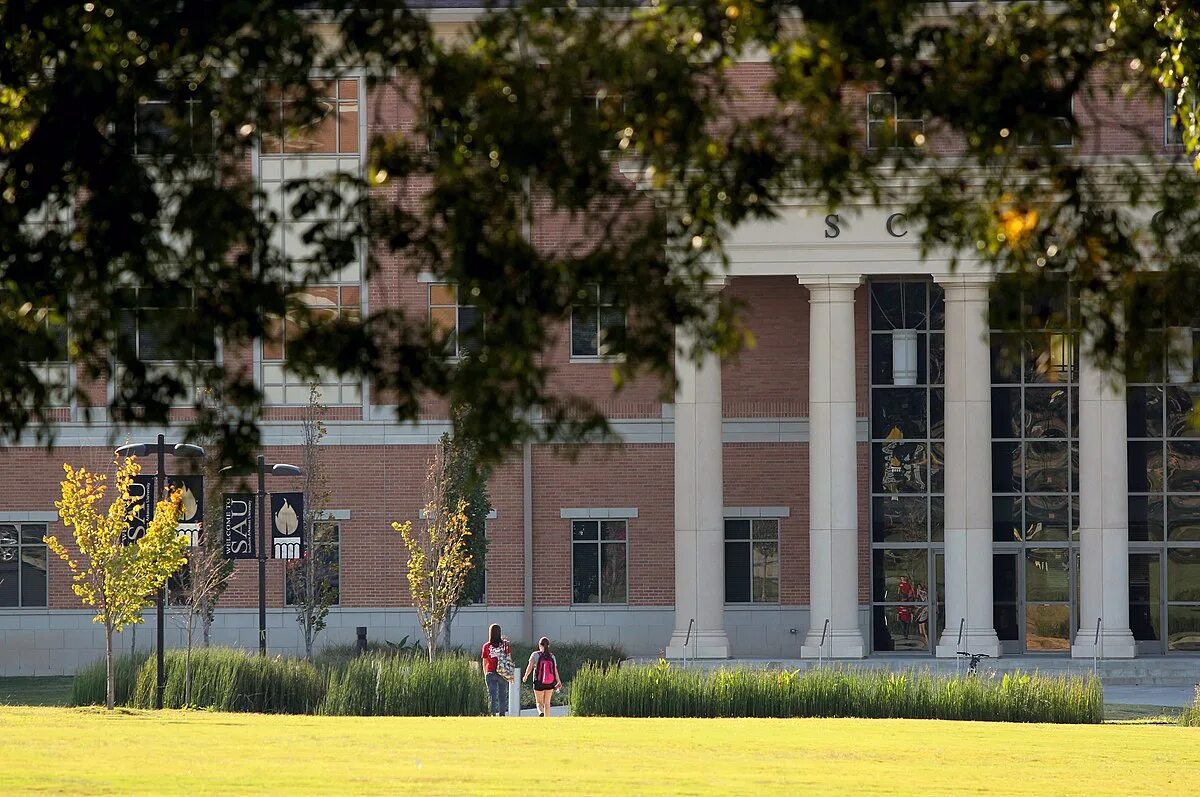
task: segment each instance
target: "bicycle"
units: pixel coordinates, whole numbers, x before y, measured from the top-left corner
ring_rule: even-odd
[[[957,655],[969,658],[967,676],[977,675],[977,668],[981,659],[991,658],[990,654],[976,653],[971,653],[964,651],[958,651]]]

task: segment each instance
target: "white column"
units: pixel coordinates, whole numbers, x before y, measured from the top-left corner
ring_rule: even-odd
[[[1093,657],[1097,620],[1101,619],[1100,656],[1104,658],[1133,658],[1136,654],[1136,644],[1129,627],[1127,414],[1125,384],[1120,375],[1103,372],[1088,353],[1086,341],[1081,345],[1079,396],[1080,561],[1079,592],[1081,622],[1072,649],[1072,657]]]
[[[680,329],[676,329],[676,370],[678,382],[674,410],[675,572],[675,626],[667,648],[668,658],[729,658],[729,645],[724,625],[724,549],[721,368],[718,356],[706,352],[698,364],[691,358],[694,338]],[[712,292],[720,291],[724,281],[710,285]]]
[[[861,277],[819,277],[803,276],[798,278],[810,292],[809,426],[810,626],[802,648],[802,657],[862,658],[865,648],[859,622],[859,530],[854,295]],[[820,644],[827,619],[829,623],[823,651]]]
[[[986,276],[956,275],[937,278],[945,293],[945,450],[944,471],[945,499],[945,574],[946,626],[935,651],[939,657],[955,657],[960,650],[997,657],[1000,651],[993,618],[992,485],[991,467],[990,352],[987,323],[989,280]]]

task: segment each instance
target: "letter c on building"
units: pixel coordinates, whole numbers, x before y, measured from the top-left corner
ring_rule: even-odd
[[[906,214],[900,213],[893,213],[888,217],[885,225],[888,233],[893,237],[899,238],[908,234],[907,228],[902,232],[897,232],[895,226],[898,221],[906,221]]]

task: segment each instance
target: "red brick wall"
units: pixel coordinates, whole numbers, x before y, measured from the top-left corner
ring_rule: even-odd
[[[735,418],[756,417],[799,417],[807,414],[809,345],[809,298],[807,290],[793,277],[734,278],[724,291],[741,306],[745,324],[756,342],[722,365],[723,416]]]

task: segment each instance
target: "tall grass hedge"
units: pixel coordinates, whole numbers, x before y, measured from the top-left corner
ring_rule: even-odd
[[[308,661],[278,657],[265,657],[229,648],[193,649],[191,661],[192,677],[191,706],[238,712],[302,714],[315,712],[325,692],[326,675]],[[167,651],[165,658],[166,678],[163,704],[165,708],[185,707],[185,651]],[[147,660],[138,674],[136,690],[130,705],[140,708],[152,708],[155,702],[156,671],[155,660]]]
[[[1191,706],[1184,709],[1179,718],[1179,723],[1185,726],[1200,727],[1200,684],[1197,684],[1193,703]]]
[[[467,659],[456,656],[437,658],[433,662],[413,656],[379,655],[365,655],[350,661],[343,670],[329,671],[326,696],[320,707],[321,714],[366,716],[375,715],[400,716],[475,716],[488,714],[487,692],[480,671]]]
[[[106,661],[101,659],[79,670],[73,679],[70,700],[70,706],[106,705]],[[128,705],[135,690],[138,672],[149,656],[145,651],[131,655],[127,654],[115,657],[114,662],[115,688],[115,700],[117,705]]]
[[[896,673],[865,670],[816,669],[804,672],[739,669],[704,670],[680,669],[663,664],[605,669],[586,667],[574,679],[571,690],[572,714],[579,716],[667,717],[861,717],[1068,723],[1099,723],[1103,721],[1103,691],[1099,680],[1092,678],[1017,673],[1000,676],[942,677],[919,671]]]

